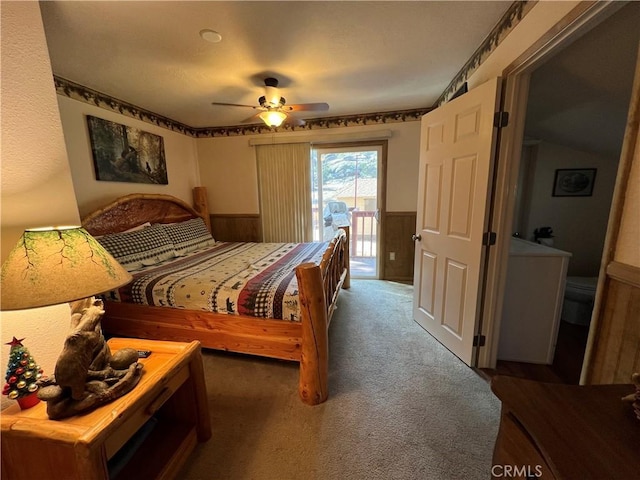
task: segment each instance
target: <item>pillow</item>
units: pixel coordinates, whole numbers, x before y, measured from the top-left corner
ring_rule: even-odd
[[[174,245],[176,256],[182,256],[190,252],[205,247],[212,246],[216,243],[211,234],[208,230],[202,218],[198,217],[187,221],[170,224],[160,224]]]
[[[113,257],[129,271],[137,270],[145,266],[154,265],[160,262],[176,256],[173,243],[166,233],[163,228],[158,225],[154,225],[140,230],[105,235],[97,239]]]

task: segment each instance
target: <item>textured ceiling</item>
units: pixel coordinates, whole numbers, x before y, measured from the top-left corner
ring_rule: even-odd
[[[507,1],[324,1],[318,2],[296,1],[194,1],[188,2],[152,1],[70,2],[46,1],[41,6],[54,74],[71,81],[192,127],[237,126],[254,113],[250,108],[212,106],[211,101],[257,105],[258,97],[264,94],[263,79],[272,75],[280,80],[281,93],[289,104],[325,102],[331,106],[327,112],[307,112],[306,118],[359,114],[431,107],[512,4]],[[200,39],[199,32],[207,27],[223,35],[220,43],[212,44]]]
[[[585,151],[596,152],[617,159],[620,153],[626,124],[635,67],[640,40],[640,2],[631,2],[562,50],[533,73],[531,77],[525,134],[531,139],[539,139],[568,146]]]

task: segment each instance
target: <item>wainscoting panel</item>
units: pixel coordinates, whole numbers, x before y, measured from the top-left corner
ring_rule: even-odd
[[[603,305],[599,322],[599,330],[596,343],[593,347],[593,365],[590,374],[586,380],[586,384],[630,383],[632,373],[640,371],[640,268],[612,261],[607,268]]]
[[[212,232],[215,239],[220,241],[241,242],[262,242],[262,234],[261,219],[259,214],[210,214],[211,222]]]
[[[386,212],[384,218],[384,243],[381,250],[384,276],[384,280],[399,281],[413,281],[414,257],[415,247],[411,237],[415,233],[416,223],[416,212]],[[395,260],[390,260],[390,253],[395,252]]]

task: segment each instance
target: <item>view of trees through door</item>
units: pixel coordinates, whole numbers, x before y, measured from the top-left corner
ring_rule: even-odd
[[[349,225],[351,234],[350,255],[351,277],[378,278],[379,218],[379,187],[378,183],[379,166],[382,154],[382,147],[378,145],[354,146],[314,148],[311,155],[312,167],[312,194],[314,241],[327,241],[332,238],[336,229],[344,225]]]

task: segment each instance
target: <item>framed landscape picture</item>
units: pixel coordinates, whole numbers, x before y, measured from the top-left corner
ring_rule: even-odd
[[[87,116],[87,120],[96,178],[100,181],[107,181],[158,184],[167,185],[168,181],[164,148],[163,137],[131,127],[123,125],[96,117]]]
[[[555,173],[553,192],[553,197],[570,196],[591,196],[593,192],[594,183],[597,169],[593,168],[587,169],[557,169]]]

